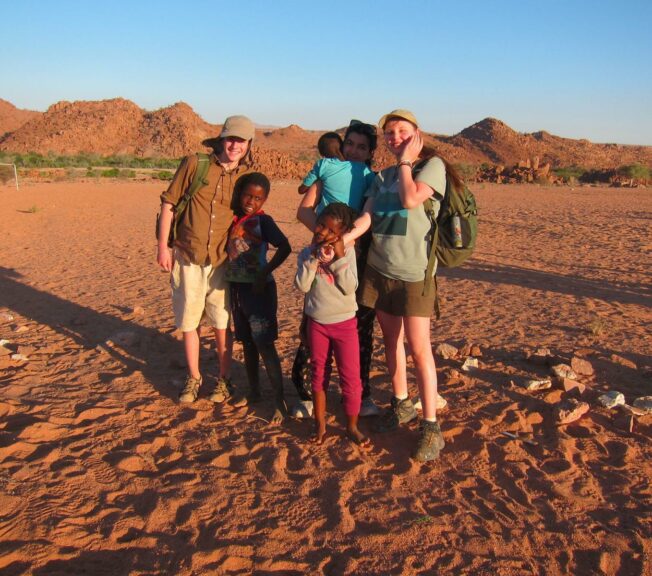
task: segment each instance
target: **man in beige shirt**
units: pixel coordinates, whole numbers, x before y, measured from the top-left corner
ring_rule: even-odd
[[[183,159],[167,191],[161,195],[161,215],[159,223],[157,261],[163,270],[171,272],[172,300],[176,326],[183,332],[184,349],[188,368],[188,375],[179,402],[195,402],[202,379],[199,368],[200,343],[198,329],[203,314],[214,331],[219,365],[219,378],[210,399],[215,402],[223,402],[231,396],[230,373],[232,345],[229,329],[230,308],[228,286],[224,279],[228,230],[233,218],[231,200],[236,179],[251,169],[251,147],[254,135],[254,124],[246,116],[231,116],[226,119],[213,153],[209,158],[209,167],[203,185],[195,192],[177,224],[176,237],[172,249],[166,245],[175,214],[175,207],[191,185],[200,160],[196,154]]]

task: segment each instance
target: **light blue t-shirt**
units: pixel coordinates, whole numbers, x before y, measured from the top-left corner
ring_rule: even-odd
[[[322,183],[322,190],[321,199],[315,210],[317,215],[329,204],[335,202],[341,202],[346,204],[351,208],[357,211],[361,210],[364,203],[364,194],[369,185],[374,181],[375,174],[365,163],[345,161],[335,158],[323,158],[316,162],[311,170],[302,181],[305,186],[309,186],[319,179]]]

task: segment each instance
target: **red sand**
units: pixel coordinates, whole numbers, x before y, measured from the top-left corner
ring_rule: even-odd
[[[330,395],[330,436],[322,447],[307,443],[313,423],[293,420],[278,428],[267,427],[271,404],[251,410],[211,405],[206,385],[195,405],[181,406],[175,401],[184,375],[181,346],[174,338],[166,275],[156,269],[153,228],[160,183],[66,182],[0,188],[3,237],[0,249],[0,335],[30,359],[26,363],[0,356],[0,570],[4,574],[434,574],[651,574],[651,416],[637,417],[632,433],[617,428],[617,413],[598,406],[594,398],[607,389],[621,390],[629,401],[649,393],[652,380],[651,195],[649,190],[477,186],[481,213],[481,241],[474,259],[462,268],[441,273],[442,320],[433,324],[433,342],[480,344],[480,370],[460,378],[460,361],[438,359],[440,391],[450,404],[439,416],[447,445],[439,461],[421,466],[407,457],[418,433],[412,425],[390,436],[371,435],[373,450],[365,453],[344,439],[337,392]],[[512,379],[548,376],[547,368],[524,361],[524,352],[541,346],[568,360],[575,352],[591,362],[596,375],[581,378],[592,410],[576,423],[560,427],[555,424],[553,404],[563,396],[559,389],[531,393],[509,384]],[[288,376],[296,344],[302,296],[292,286],[296,254],[276,274],[281,299],[279,352]],[[309,237],[295,219],[296,182],[276,182],[267,209],[287,233],[296,252]],[[372,366],[375,397],[383,404],[391,398],[380,337]],[[217,373],[207,337],[202,362],[209,386]],[[238,386],[245,387],[239,346],[234,375]],[[501,435],[505,430],[537,441],[537,447]],[[289,401],[295,397],[288,379]]]

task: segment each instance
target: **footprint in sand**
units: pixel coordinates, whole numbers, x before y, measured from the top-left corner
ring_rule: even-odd
[[[49,441],[56,440],[65,436],[69,433],[68,429],[52,423],[50,422],[37,422],[25,428],[18,437],[23,440],[32,441]]]
[[[122,413],[122,410],[118,408],[92,408],[90,409],[84,410],[77,415],[74,422],[77,425],[86,422],[95,421],[104,416],[110,415],[118,413]]]

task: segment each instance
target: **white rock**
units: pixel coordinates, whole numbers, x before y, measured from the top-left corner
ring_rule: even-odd
[[[634,407],[645,412],[646,415],[652,413],[652,396],[644,396],[637,398],[632,402]]]
[[[17,354],[11,354],[11,359],[17,361],[27,361],[28,359],[28,357],[22,354],[15,353]]]
[[[477,358],[475,358],[468,356],[470,357],[467,357],[463,364],[461,368],[463,371],[468,372],[472,370],[477,369],[479,366]]]
[[[542,390],[551,388],[552,384],[551,379],[547,378],[548,379],[529,379],[524,382],[523,385],[524,388],[531,391]]]
[[[569,365],[565,364],[558,364],[553,366],[552,366],[551,370],[554,375],[559,378],[566,378],[570,379],[577,380],[577,375]]]
[[[613,408],[619,405],[625,405],[625,398],[623,394],[617,391],[613,390],[606,393],[598,397],[598,402],[602,405],[608,408]]]

